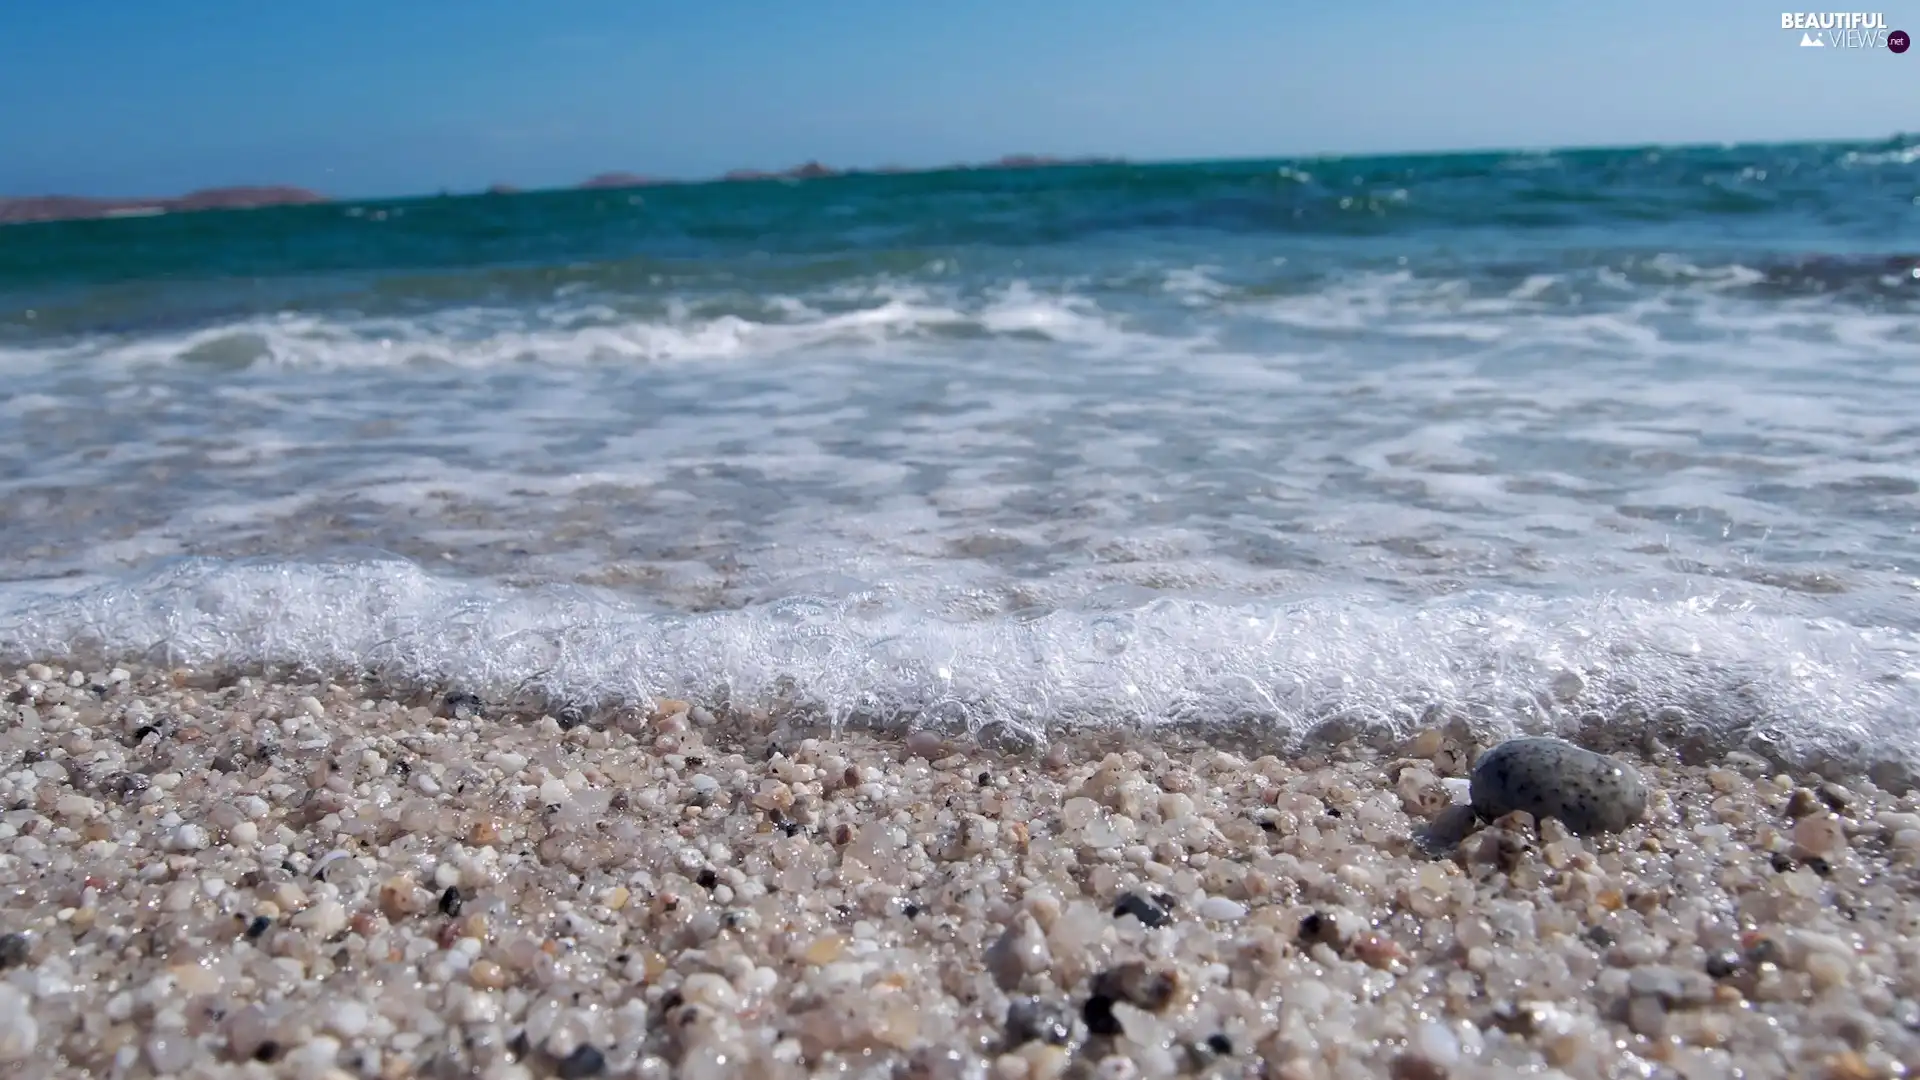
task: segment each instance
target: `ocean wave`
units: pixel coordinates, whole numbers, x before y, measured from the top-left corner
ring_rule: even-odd
[[[1064,292],[1042,292],[1017,279],[966,297],[902,282],[857,283],[821,297],[665,298],[651,317],[636,317],[591,297],[526,309],[455,308],[403,319],[288,312],[175,332],[97,335],[61,344],[0,348],[0,369],[17,373],[48,372],[88,363],[128,369],[172,364],[210,369],[287,368],[308,369],[431,366],[478,368],[527,363],[550,364],[695,361],[773,355],[819,347],[1003,337],[1096,348],[1119,347],[1133,337],[1119,318],[1087,298]]]
[[[1862,770],[1901,784],[1920,758],[1920,638],[1757,606],[1735,594],[1658,597],[1605,593],[1555,599],[1483,591],[1418,605],[1354,592],[1243,602],[1107,593],[1043,615],[946,619],[889,601],[857,583],[709,614],[672,613],[587,588],[510,589],[434,576],[405,561],[363,558],[323,563],[187,561],[132,579],[67,592],[14,585],[0,595],[0,654],[10,658],[127,658],[224,670],[297,670],[588,706],[641,704],[661,696],[689,697],[737,709],[768,708],[798,722],[901,730],[923,727],[1029,741],[1083,728],[1177,728],[1292,748],[1334,737],[1401,738],[1426,725],[1459,721],[1489,738],[1522,730],[1631,741],[1655,734],[1701,760],[1738,748],[1790,766]]]
[[[519,364],[663,363],[773,356],[823,347],[962,346],[971,341],[1023,341],[1104,352],[1133,349],[1160,354],[1215,345],[1247,319],[1318,329],[1506,344],[1536,335],[1551,345],[1572,329],[1602,321],[1633,329],[1635,339],[1764,324],[1783,315],[1835,328],[1834,334],[1888,338],[1907,347],[1920,332],[1920,256],[1709,258],[1651,251],[1576,262],[1510,262],[1465,266],[1311,269],[1274,259],[1231,258],[1139,268],[1120,273],[950,281],[938,266],[919,278],[890,275],[829,281],[798,293],[752,289],[615,295],[581,280],[534,304],[444,306],[396,315],[291,310],[190,325],[0,341],[0,371],[29,375],[90,365],[128,369],[173,365],[205,370],[427,367],[483,368]]]

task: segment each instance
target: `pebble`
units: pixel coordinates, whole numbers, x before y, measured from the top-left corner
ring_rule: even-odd
[[[1790,832],[1796,855],[1803,858],[1812,857],[1834,858],[1846,848],[1847,840],[1844,823],[1837,815],[1829,812],[1808,814],[1796,822]]]
[[[1064,1004],[1031,997],[1014,999],[1009,1005],[1005,1025],[1008,1042],[1015,1045],[1032,1041],[1061,1046],[1067,1045],[1073,1038],[1075,1022],[1072,1010]]]
[[[370,1025],[371,1017],[365,1005],[356,1000],[343,1000],[335,1004],[330,1010],[326,1019],[326,1028],[345,1039],[352,1040],[365,1033]]]
[[[1045,935],[1032,915],[1022,911],[1005,929],[988,950],[985,959],[988,970],[1002,990],[1013,990],[1026,976],[1047,970],[1053,963]]]
[[[1211,896],[1199,903],[1197,910],[1200,917],[1221,921],[1236,921],[1245,917],[1249,913],[1246,906],[1225,897]]]
[[[1620,832],[1643,819],[1649,795],[1639,772],[1631,765],[1554,738],[1519,738],[1501,744],[1484,753],[1474,767],[1471,782],[1472,806],[1481,819],[1492,821],[1518,810],[1540,819],[1554,817],[1574,833]]]
[[[1456,1064],[1461,1057],[1460,1040],[1447,1025],[1431,1020],[1420,1024],[1410,1044],[1424,1058],[1444,1068]]]
[[[31,956],[31,940],[27,934],[17,932],[0,935],[0,971],[26,963]]]
[[[320,900],[301,911],[292,918],[294,927],[310,931],[315,938],[322,940],[329,938],[347,926],[347,914],[343,905],[331,900]]]
[[[10,983],[0,982],[0,1061],[14,1062],[27,1060],[34,1054],[38,1041],[39,1027],[30,1010],[30,1003],[25,993]]]
[[[186,823],[178,826],[167,839],[167,846],[169,850],[186,853],[199,851],[207,847],[209,841],[206,830],[200,826],[192,823]]]
[[[579,1080],[600,1075],[606,1068],[605,1056],[602,1051],[590,1044],[583,1043],[578,1046],[557,1063],[555,1073],[562,1080]]]

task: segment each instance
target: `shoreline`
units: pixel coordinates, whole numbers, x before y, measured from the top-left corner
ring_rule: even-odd
[[[400,700],[324,683],[34,665],[0,675],[0,1057],[17,1076],[573,1077],[890,1076],[954,1080],[1217,1076],[1286,1078],[1676,1075],[1876,1078],[1920,1067],[1920,945],[1901,936],[1920,919],[1920,802],[1858,782],[1777,776],[1757,758],[1690,767],[1656,745],[1639,763],[1653,793],[1647,821],[1616,836],[1576,838],[1553,822],[1490,825],[1435,858],[1420,833],[1455,800],[1476,747],[1436,730],[1385,753],[1354,743],[1293,760],[1243,757],[1187,739],[1059,738],[1037,753],[1007,755],[934,737],[792,732],[674,701],[589,724],[552,716],[508,720],[466,695]]]

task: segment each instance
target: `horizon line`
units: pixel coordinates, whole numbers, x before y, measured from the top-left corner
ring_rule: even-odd
[[[241,182],[200,187],[173,195],[138,194],[85,196],[46,191],[30,194],[0,194],[0,204],[30,200],[65,199],[101,203],[161,204],[205,193],[278,190],[306,192],[327,203],[344,204],[397,202],[512,194],[548,194],[594,190],[596,180],[630,179],[631,184],[606,183],[605,191],[633,187],[696,187],[724,184],[842,178],[853,176],[919,175],[974,171],[1008,171],[1115,166],[1158,168],[1200,165],[1391,158],[1420,158],[1654,150],[1732,149],[1742,147],[1779,147],[1900,142],[1915,134],[1898,130],[1882,136],[1738,140],[1704,140],[1487,146],[1419,150],[1335,151],[1216,157],[1131,158],[1121,155],[1087,154],[1066,156],[1036,153],[1008,153],[990,161],[921,166],[889,165],[829,166],[816,159],[777,169],[741,167],[723,173],[693,176],[639,173],[616,169],[594,173],[570,184],[525,187],[502,181],[474,188],[336,197],[314,188],[286,182]],[[820,170],[810,175],[796,175],[808,170]]]

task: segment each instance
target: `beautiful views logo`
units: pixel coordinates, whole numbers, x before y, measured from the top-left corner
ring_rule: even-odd
[[[1844,12],[1802,12],[1781,14],[1781,29],[1801,33],[1800,48],[1884,49],[1896,54],[1905,53],[1911,45],[1910,35],[1904,30],[1889,29],[1884,13]]]

